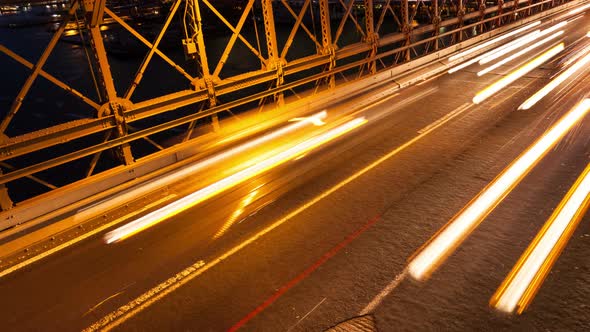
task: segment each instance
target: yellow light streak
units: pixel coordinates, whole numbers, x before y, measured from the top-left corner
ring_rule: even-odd
[[[564,49],[564,43],[560,43],[526,64],[522,66],[478,93],[473,99],[473,103],[478,104],[488,98],[502,89],[528,73],[548,60],[559,53]]]
[[[479,61],[480,65],[486,64],[497,59],[498,58],[515,50],[542,37],[543,37],[563,27],[568,24],[568,21],[564,21],[554,26],[544,30],[543,31],[537,30],[506,45],[499,50],[487,56]],[[509,61],[503,60],[505,64]],[[520,51],[524,54],[528,52],[524,52]],[[542,44],[543,43],[539,43],[538,46]],[[534,48],[534,47],[528,49],[530,50]],[[513,59],[517,57],[513,57]]]
[[[476,46],[464,51],[450,57],[449,57],[448,61],[453,61],[459,59],[475,52],[481,49],[508,38],[512,36],[522,32],[530,29],[541,24],[541,21],[537,21],[535,22],[507,33]]]
[[[228,189],[246,181],[291,159],[299,154],[307,152],[340,136],[368,122],[365,118],[357,118],[342,125],[332,129],[322,134],[307,140],[260,162],[257,164],[244,169],[188,195],[170,204],[152,212],[140,218],[106,234],[104,238],[106,243],[111,243],[125,239],[186,210]]]
[[[254,190],[241,201],[238,207],[227,220],[213,237],[214,240],[222,236],[237,220],[239,216],[243,213],[245,208],[251,203],[253,199],[257,194],[259,190]]]
[[[521,50],[486,68],[482,70],[477,73],[478,76],[482,76],[499,67],[539,47],[546,43],[547,43],[563,35],[564,31],[562,30],[544,39]]]
[[[499,310],[510,313],[517,311],[518,314],[522,313],[531,302],[541,286],[545,278],[567,243],[588,208],[590,196],[590,163],[571,188],[522,256],[490,300],[490,305]]]
[[[589,62],[590,64],[590,54],[586,54],[585,56],[558,76],[530,97],[522,104],[519,107],[520,110],[528,110],[540,100],[548,94],[574,74],[579,70],[586,67]],[[583,51],[590,51],[588,48]]]
[[[294,123],[268,134],[252,140],[208,158],[189,165],[175,172],[164,175],[139,186],[128,189],[114,197],[100,201],[77,212],[74,218],[82,220],[98,210],[111,208],[117,205],[122,201],[126,201],[144,193],[155,190],[169,183],[182,179],[203,169],[226,160],[233,156],[272,140],[295,131],[313,123],[314,119],[322,120],[327,117],[327,111],[322,111],[307,118],[307,120]]]
[[[580,104],[564,116],[548,130],[532,145],[526,150],[483,190],[446,225],[439,233],[435,235],[411,261],[408,266],[408,272],[415,280],[425,280],[462,242],[501,201],[568,131],[585,116],[590,108],[590,99],[586,99]]]

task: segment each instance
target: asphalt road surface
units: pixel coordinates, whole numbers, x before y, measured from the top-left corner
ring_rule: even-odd
[[[410,257],[556,120],[590,92],[590,71],[570,79],[531,109],[518,111],[517,107],[561,69],[557,60],[543,65],[479,105],[470,103],[475,94],[527,59],[527,55],[478,78],[476,64],[451,75],[446,74],[405,90],[385,101],[362,111],[369,121],[360,128],[297,159],[276,168],[123,241],[106,245],[101,233],[0,279],[0,319],[3,331],[68,331],[107,327],[122,331],[216,331],[240,328],[246,331],[322,331],[367,312],[380,331],[405,330],[588,330],[590,326],[590,230],[589,217],[585,217],[528,310],[521,316],[501,314],[488,307],[489,299],[589,161],[590,123],[587,118],[566,136],[501,203],[427,282],[415,282],[403,274]],[[590,23],[585,17],[566,27],[566,47],[583,37],[590,28]],[[355,109],[355,101],[348,101],[328,110]]]

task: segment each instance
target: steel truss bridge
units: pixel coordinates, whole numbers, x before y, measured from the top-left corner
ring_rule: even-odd
[[[195,129],[204,123],[213,131],[221,131],[219,118],[232,116],[241,110],[258,108],[267,112],[279,113],[289,108],[289,101],[304,95],[308,98],[352,80],[359,80],[449,47],[471,38],[564,4],[566,0],[517,0],[513,1],[459,0],[410,1],[406,0],[306,0],[302,1],[244,0],[230,12],[217,7],[219,2],[208,0],[172,0],[166,4],[166,16],[157,22],[159,30],[149,37],[112,4],[105,0],[72,0],[59,26],[38,58],[33,60],[0,44],[2,67],[20,65],[30,70],[9,109],[4,110],[0,126],[0,187],[0,205],[5,214],[0,229],[20,223],[6,216],[21,203],[37,200],[40,196],[26,197],[15,204],[14,194],[25,183],[36,183],[45,196],[57,191],[75,188],[93,178],[106,178],[108,174],[132,168],[140,161],[178,149],[178,144],[165,149],[159,138],[181,135],[181,144],[189,144],[196,138]],[[26,122],[30,94],[38,80],[47,80],[69,95],[91,116],[13,134],[12,125],[19,119]],[[89,93],[59,78],[59,74],[46,69],[48,60],[64,36],[71,29],[77,30],[88,59],[88,79],[97,88]],[[130,84],[123,86],[112,73],[108,44],[102,31],[106,23],[127,30],[145,48],[145,55]],[[171,74],[184,78],[185,88],[149,98],[140,98],[136,92],[147,81],[166,81],[165,77],[150,76],[149,68],[158,57],[169,66]],[[210,55],[212,26],[208,20],[216,20],[215,29],[227,34],[221,53]],[[184,48],[187,61],[173,60],[160,45],[169,38]],[[257,68],[244,67],[241,72],[227,70],[228,60],[244,58]],[[72,169],[81,169],[56,185],[47,175]],[[289,26],[288,38],[276,38],[279,15],[282,25]],[[296,35],[304,35],[309,47],[303,47],[296,42]],[[182,22],[179,34],[167,33],[178,21]],[[256,29],[254,36],[243,32],[253,22]],[[51,114],[53,105],[48,104],[46,111]]]

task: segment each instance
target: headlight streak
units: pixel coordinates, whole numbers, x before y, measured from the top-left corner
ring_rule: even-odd
[[[578,51],[574,53],[574,54],[563,58],[568,58],[561,65],[562,67],[566,67],[570,65],[575,62],[582,57],[588,52],[590,51],[590,44]]]
[[[542,30],[536,30],[532,32],[509,43],[505,45],[494,50],[480,60],[479,61],[480,65],[486,64],[497,59],[498,58],[519,48],[525,45],[538,38]]]
[[[523,49],[486,68],[482,70],[477,73],[478,76],[482,76],[499,67],[539,47],[546,43],[547,43],[563,35],[564,31],[562,30],[542,40],[538,41],[538,42]]]
[[[587,210],[590,197],[590,163],[570,189],[551,216],[523,254],[491,299],[489,304],[498,310],[510,313],[516,311],[519,315],[526,309],[540,288],[545,278],[569,240]]]
[[[501,56],[511,52],[517,49],[546,35],[563,27],[569,23],[567,20],[549,28],[542,30],[536,30],[512,42],[511,42],[500,48],[495,52],[483,58],[478,62],[482,65],[493,61]]]
[[[531,71],[556,55],[564,49],[564,43],[560,43],[526,64],[522,66],[478,93],[473,99],[473,103],[478,104],[491,96]]]
[[[450,57],[449,57],[448,61],[453,61],[459,59],[477,51],[481,49],[503,40],[517,34],[530,29],[541,24],[541,21],[537,21],[527,25],[492,39],[488,41],[476,46],[459,53]]]
[[[586,99],[565,115],[539,138],[534,144],[529,147],[472,200],[438,233],[431,238],[429,242],[412,258],[408,265],[408,272],[414,279],[423,281],[454,251],[481,222],[524,177],[569,130],[585,116],[590,108],[590,99]]]
[[[249,194],[240,202],[238,207],[230,216],[222,226],[213,237],[214,240],[217,239],[227,232],[227,231],[238,219],[243,213],[246,207],[252,202],[254,198],[258,193],[258,189],[255,189]]]
[[[575,14],[580,13],[585,10],[589,8],[590,8],[590,4],[586,4],[586,5],[579,7],[575,9],[571,10],[562,16],[570,16]]]
[[[522,104],[517,108],[520,110],[528,110],[540,100],[552,91],[579,70],[586,67],[589,62],[590,64],[590,54],[586,54],[583,58],[579,60],[573,65],[563,72],[534,94],[530,97]],[[590,48],[586,47],[583,51],[588,52]]]
[[[482,60],[489,57],[493,57],[495,54],[504,50],[507,48],[511,48],[514,44],[518,43],[522,40],[529,37],[534,34],[540,33],[541,30],[536,30],[526,35],[521,37],[520,37],[504,45],[493,49],[486,52],[470,60],[461,63],[451,68],[447,73],[452,74],[456,72]]]
[[[309,151],[338,137],[368,122],[365,118],[357,118],[317,136],[309,139],[260,162],[254,165],[237,172],[223,179],[194,192],[168,205],[149,213],[144,216],[114,230],[103,236],[106,243],[111,243],[122,240],[140,232],[154,225],[194,206],[226,190],[258,175],[287,161],[296,156]]]
[[[183,178],[200,170],[227,159],[237,154],[264,143],[297,130],[307,125],[313,124],[313,119],[317,119],[321,120],[327,118],[327,111],[322,111],[307,118],[308,120],[294,123],[284,127],[269,134],[262,136],[203,160],[190,165],[170,174],[164,175],[136,188],[131,188],[113,197],[107,198],[89,206],[79,210],[74,217],[81,220],[90,216],[98,209],[107,209],[120,204],[120,202],[129,200],[136,196],[156,189],[176,180]]]

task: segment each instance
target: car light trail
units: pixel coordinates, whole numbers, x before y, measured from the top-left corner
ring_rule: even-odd
[[[577,62],[551,81],[540,90],[530,97],[522,104],[519,107],[520,110],[528,110],[540,100],[579,70],[586,67],[589,62],[590,64],[590,54],[586,54],[583,58],[577,61]],[[589,51],[590,49],[586,48],[584,51]]]
[[[530,24],[495,38],[481,44],[459,53],[450,57],[449,57],[448,61],[454,61],[488,46],[501,41],[512,36],[522,32],[530,29],[541,24],[541,21],[537,21]]]
[[[473,99],[473,103],[478,104],[488,98],[502,89],[528,73],[548,60],[559,53],[564,49],[564,43],[560,43],[526,64],[522,66],[478,93]]]
[[[447,73],[451,74],[468,66],[477,62],[481,64],[483,60],[488,58],[495,59],[494,55],[508,48],[510,48],[514,45],[521,42],[522,40],[530,38],[530,36],[540,33],[541,30],[535,30],[524,36],[516,39],[502,46],[493,49],[468,61],[466,61],[450,69]],[[486,61],[486,63],[490,61]]]
[[[192,207],[226,190],[258,175],[283,163],[303,153],[305,153],[342,135],[368,122],[365,118],[357,118],[342,125],[332,129],[322,134],[307,140],[260,162],[231,175],[223,179],[205,187],[174,202],[110,232],[105,235],[104,239],[106,243],[111,243],[125,239],[154,225]]]
[[[536,30],[507,44],[494,50],[480,60],[479,61],[480,65],[486,64],[495,60],[500,57],[513,51],[525,45],[538,38],[539,38],[541,30]]]
[[[480,60],[479,63],[483,65],[492,61],[493,61],[501,56],[511,52],[521,47],[553,32],[568,24],[570,22],[564,21],[552,27],[546,29],[542,31],[536,30],[516,40],[501,47],[496,51]]]
[[[230,216],[227,220],[213,237],[213,239],[217,239],[223,235],[238,219],[244,212],[246,207],[253,201],[254,197],[258,194],[258,189],[261,186],[254,190],[243,199],[240,203],[238,207]]]
[[[491,299],[490,304],[497,309],[509,313],[516,311],[521,314],[530,303],[565,246],[588,208],[590,196],[590,163],[588,165],[540,231]]]
[[[528,148],[466,206],[437,234],[413,257],[408,265],[408,272],[415,280],[425,280],[460,244],[520,181],[570,129],[584,117],[590,109],[590,99],[586,99],[564,116],[547,131],[532,145]]]
[[[570,16],[581,12],[586,10],[586,9],[590,8],[590,4],[586,4],[586,5],[573,9],[568,12],[564,15],[562,16]]]
[[[527,53],[534,49],[539,47],[546,43],[547,43],[563,35],[564,31],[560,31],[544,39],[539,41],[536,43],[525,48],[520,51],[515,53],[492,65],[482,70],[477,73],[478,76],[482,76],[499,67]]]
[[[126,201],[144,193],[154,190],[176,180],[181,179],[202,169],[223,161],[237,154],[297,130],[311,124],[317,123],[327,117],[327,111],[322,111],[306,118],[302,121],[298,121],[266,135],[257,138],[208,158],[185,167],[177,171],[160,177],[138,187],[134,187],[124,191],[114,197],[102,200],[78,211],[74,218],[81,220],[88,218],[98,211],[111,208],[117,206],[122,201]]]

